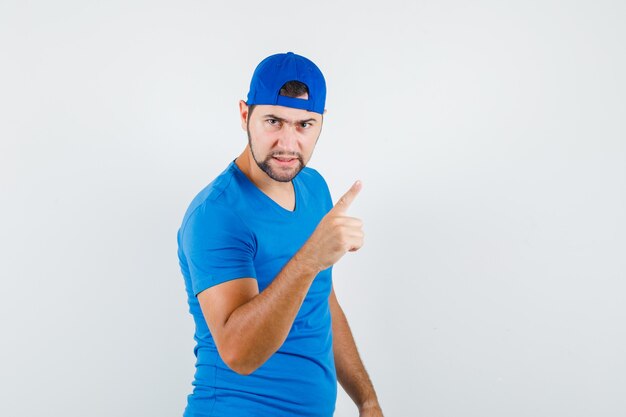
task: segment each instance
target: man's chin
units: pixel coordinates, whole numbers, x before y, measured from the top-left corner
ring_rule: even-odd
[[[291,181],[299,174],[300,170],[294,170],[294,171],[286,173],[284,172],[280,173],[274,172],[276,171],[270,171],[272,172],[267,174],[273,179],[280,182],[289,182]]]
[[[271,178],[276,181],[283,182],[289,182],[293,180],[301,171],[305,167],[301,165],[290,170],[280,169],[274,169],[271,167],[265,166],[269,169],[263,169],[266,174]]]

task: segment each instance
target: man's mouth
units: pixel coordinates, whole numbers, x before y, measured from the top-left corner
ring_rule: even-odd
[[[292,164],[296,161],[298,161],[298,158],[292,157],[286,157],[274,156],[273,159],[277,161],[281,166],[287,166]]]

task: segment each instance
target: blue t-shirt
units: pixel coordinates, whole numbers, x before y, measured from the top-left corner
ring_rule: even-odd
[[[197,294],[210,287],[234,279],[248,277],[257,279],[259,291],[263,291],[310,236],[322,218],[333,206],[326,182],[316,170],[306,167],[292,180],[296,202],[294,211],[286,210],[257,188],[232,161],[220,175],[197,195],[189,206],[178,233],[178,253],[181,270],[184,277],[190,312],[195,320],[196,368],[193,393],[188,396],[184,417],[293,416],[329,417],[333,415],[336,399],[337,384],[332,344],[331,319],[328,300],[332,282],[332,267],[320,272],[313,281],[285,342],[260,368],[245,377],[231,370],[220,357],[197,300]]]

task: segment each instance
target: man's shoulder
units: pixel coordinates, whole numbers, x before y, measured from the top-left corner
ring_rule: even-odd
[[[233,168],[233,162],[231,164],[199,192],[195,196],[190,203],[183,220],[183,224],[187,222],[189,218],[193,216],[197,217],[200,213],[204,216],[218,215],[222,216],[225,214],[232,213],[232,200],[237,198],[241,191],[238,186],[235,176],[235,172]]]
[[[308,190],[304,193],[301,194],[305,196],[304,198],[322,202],[326,210],[330,210],[333,205],[330,191],[325,179],[320,172],[313,168],[306,167],[299,173],[299,178],[304,189]]]
[[[231,183],[233,178],[233,171],[231,168],[231,164],[230,164],[199,192],[197,194],[193,199],[190,206],[199,205],[208,201],[213,201],[218,200]]]
[[[232,163],[228,167],[198,193],[193,199],[185,213],[182,223],[178,231],[178,237],[179,253],[192,257],[195,255],[204,258],[209,250],[219,248],[223,249],[227,247],[231,249],[237,245],[253,250],[254,246],[254,237],[246,222],[242,219],[240,205],[237,201],[241,199],[241,188]],[[196,262],[200,262],[196,257]]]
[[[324,178],[319,171],[309,166],[303,168],[299,174],[299,178],[304,182],[313,183],[320,183],[326,186],[326,182]]]

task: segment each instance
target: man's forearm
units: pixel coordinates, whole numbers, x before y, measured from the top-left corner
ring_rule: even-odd
[[[337,376],[338,381],[357,406],[362,411],[368,408],[380,408],[379,402],[372,383],[359,356],[357,348],[347,320],[343,311],[336,300],[334,293],[331,296],[331,305],[333,340],[333,346]]]
[[[299,251],[283,268],[269,286],[249,301],[233,311],[224,325],[224,331],[226,335],[224,351],[229,353],[229,366],[241,374],[249,374],[262,365],[285,341],[312,282],[319,271],[306,262],[304,255]]]

